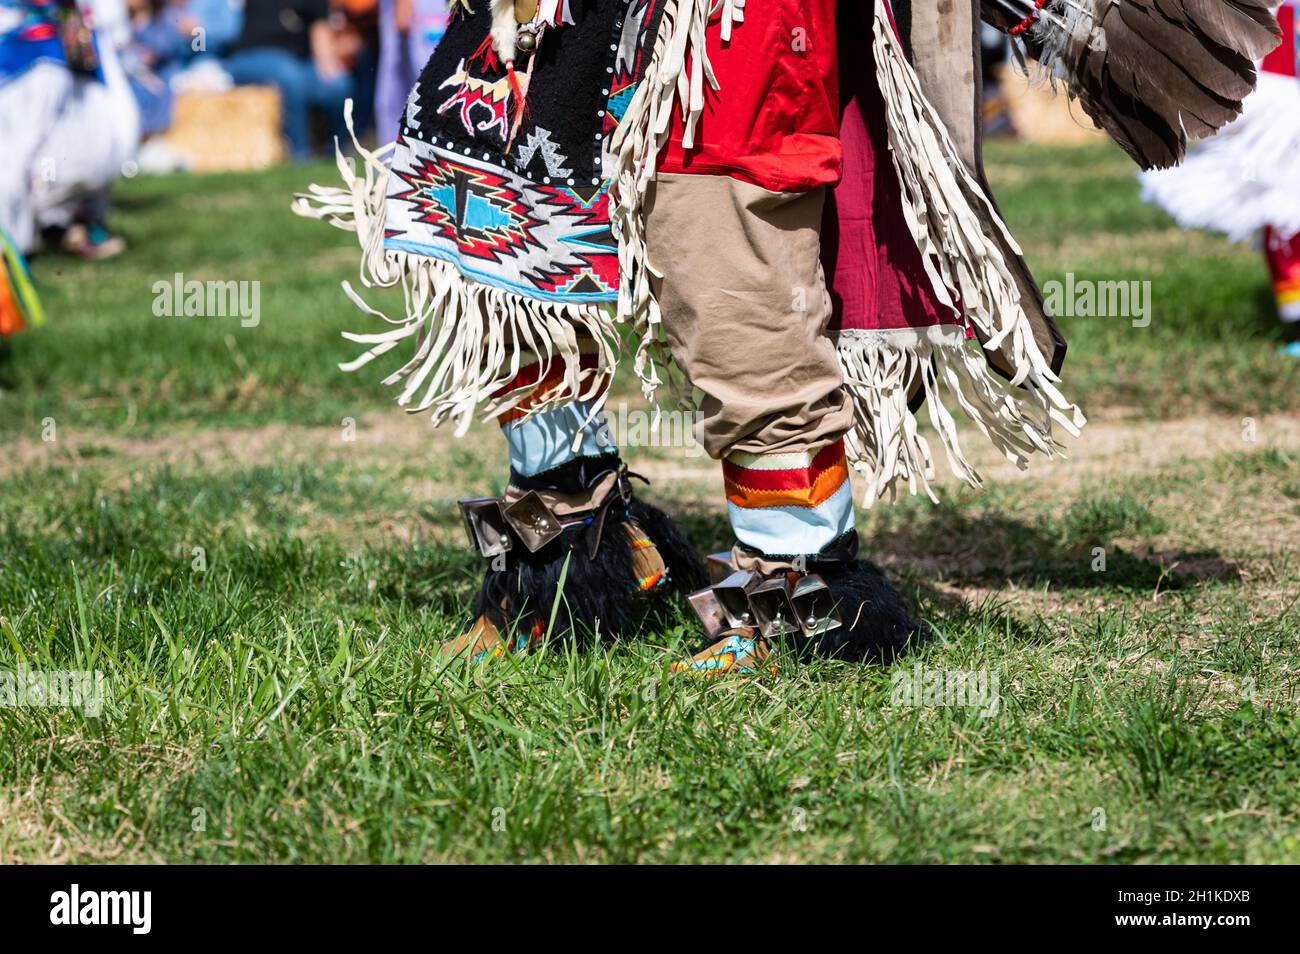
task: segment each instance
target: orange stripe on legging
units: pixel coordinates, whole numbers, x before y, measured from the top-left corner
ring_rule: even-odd
[[[521,368],[506,386],[500,387],[495,396],[502,396],[529,386],[533,387],[532,392],[508,411],[496,415],[498,424],[504,426],[525,417],[531,409],[546,400],[563,396],[564,374],[564,360],[553,356],[544,366],[540,360]],[[578,356],[578,365],[581,377],[598,367],[601,356],[594,354]]]
[[[740,486],[764,491],[796,490],[813,486],[821,472],[833,467],[843,465],[845,457],[842,438],[827,445],[814,455],[808,466],[795,468],[769,469],[745,467],[728,458],[723,461],[724,478]]]
[[[811,475],[811,480],[800,486],[789,486],[783,481],[771,481],[768,486],[751,486],[734,478],[724,465],[724,476],[728,502],[746,508],[785,506],[817,507],[839,491],[848,479],[847,463],[841,450],[837,460],[828,466],[822,466],[818,471],[811,468],[802,471]],[[791,474],[795,471],[756,472],[751,470],[744,470],[746,479],[756,473],[779,474]]]

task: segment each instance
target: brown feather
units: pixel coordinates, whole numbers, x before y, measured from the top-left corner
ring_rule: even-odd
[[[1147,37],[1130,29],[1122,22],[1121,3],[1109,9],[1103,24],[1110,45],[1105,55],[1108,66],[1114,73],[1117,84],[1132,96],[1143,101],[1171,128],[1179,129],[1181,115],[1188,134],[1197,137],[1208,135],[1237,116],[1240,109],[1223,105],[1223,99],[1197,82],[1178,64],[1163,56]]]
[[[1264,0],[1052,0],[1026,38],[1026,44],[1047,68],[1064,77],[1069,94],[1080,101],[1086,113],[1145,169],[1175,165],[1185,153],[1187,140],[1211,135],[1241,114],[1242,100],[1255,88],[1256,74],[1253,62],[1277,45],[1281,34]]]
[[[1129,0],[1117,6],[1127,27],[1144,38],[1154,54],[1178,69],[1185,71],[1195,82],[1225,98],[1241,100],[1253,90],[1255,83],[1255,70],[1251,59],[1226,47],[1215,50],[1211,56],[1204,55],[1205,44],[1180,24],[1170,20],[1150,0]],[[1172,67],[1161,65],[1157,68],[1167,69]]]
[[[1275,19],[1267,7],[1255,0],[1175,0],[1173,6],[1180,9],[1180,14],[1172,17],[1175,21],[1186,23],[1219,45],[1238,52],[1253,60],[1261,58],[1277,46],[1281,35]]]

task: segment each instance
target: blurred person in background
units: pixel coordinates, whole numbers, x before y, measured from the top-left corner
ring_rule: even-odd
[[[451,16],[447,0],[379,0],[379,65],[374,99],[376,138],[382,144],[396,140],[400,116],[409,93],[426,63],[444,34]]]
[[[224,55],[239,36],[242,26],[242,3],[238,0],[130,0],[131,38],[123,59],[141,114],[143,135],[147,137],[165,131],[170,126],[175,90],[173,79],[202,59]]]
[[[331,0],[332,12],[331,19],[332,33],[337,56],[353,77],[353,121],[355,131],[360,134],[370,130],[374,124],[374,106],[377,70],[379,55],[379,0]]]
[[[170,124],[172,103],[171,88],[162,74],[165,68],[179,57],[182,49],[187,47],[186,40],[173,20],[165,15],[167,4],[161,0],[129,0],[128,6],[131,17],[131,39],[125,52],[124,65],[141,114],[142,137],[165,131]]]
[[[105,224],[110,189],[134,155],[139,143],[139,113],[117,53],[129,32],[125,6],[115,0],[103,0],[80,7],[72,0],[0,0],[0,135],[5,161],[0,166],[0,224],[19,251],[30,252],[42,240],[69,253],[92,259],[111,257],[126,248],[123,239],[110,233]]]
[[[331,136],[347,138],[343,114],[344,102],[354,94],[355,81],[339,52],[331,26],[329,0],[246,0],[242,31],[224,65],[237,85],[273,85],[279,89],[282,106],[282,128],[294,161],[305,161],[313,155],[310,118],[312,109],[320,109]]]

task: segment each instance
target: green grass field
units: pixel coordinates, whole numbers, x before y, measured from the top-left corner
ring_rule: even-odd
[[[1139,200],[1130,164],[1106,146],[1067,150],[998,143],[989,157],[1001,204],[1040,279],[1151,280],[1151,325],[1115,318],[1067,318],[1067,389],[1092,419],[1068,461],[1038,462],[1022,475],[966,436],[989,481],[981,493],[942,482],[940,505],[910,498],[859,513],[865,551],[888,568],[941,638],[890,668],[785,661],[778,676],[707,684],[668,675],[668,664],[699,643],[681,606],[663,607],[635,639],[560,649],[473,668],[439,661],[435,647],[464,624],[480,567],[463,547],[454,500],[499,491],[506,476],[500,436],[481,425],[460,441],[392,408],[374,367],[344,376],[334,366],[356,353],[338,332],[370,328],[337,287],[357,270],[352,237],[288,213],[291,192],[334,175],[329,165],[250,175],[130,180],[122,185],[116,223],[132,246],[122,259],[96,265],[48,255],[32,263],[51,320],[0,351],[0,673],[99,670],[109,689],[100,714],[82,707],[0,706],[0,861],[324,862],[463,861],[1300,862],[1300,362],[1283,357],[1262,262],[1253,250],[1178,229]],[[669,448],[631,447],[625,456],[656,482],[647,494],[679,515],[703,550],[728,543],[720,477],[709,461]],[[152,285],[179,272],[187,279],[260,280],[262,321],[155,317]],[[897,687],[936,672],[996,681],[996,707],[906,703]]]

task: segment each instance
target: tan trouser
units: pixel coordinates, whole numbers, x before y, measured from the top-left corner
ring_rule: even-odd
[[[654,283],[668,343],[676,363],[702,395],[696,438],[712,457],[721,458],[732,452],[766,454],[815,450],[842,436],[852,425],[852,409],[832,340],[825,334],[832,307],[819,259],[824,187],[805,193],[777,193],[725,176],[660,173],[652,189],[647,217],[647,242],[650,267],[663,278]]]

